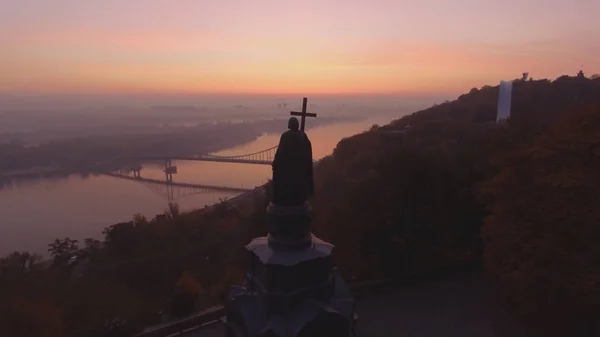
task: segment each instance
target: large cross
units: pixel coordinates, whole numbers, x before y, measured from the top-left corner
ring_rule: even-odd
[[[307,99],[305,96],[303,99],[302,111],[300,112],[291,111],[289,115],[296,116],[301,116],[301,121],[300,130],[304,132],[305,126],[305,118],[308,117],[317,117],[317,113],[308,113],[306,112],[307,106]]]

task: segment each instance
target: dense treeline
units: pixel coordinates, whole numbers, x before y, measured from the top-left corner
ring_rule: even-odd
[[[494,121],[499,88],[485,87],[462,96],[458,100],[441,104],[340,142],[334,153],[316,169],[315,231],[338,246],[336,252],[340,268],[353,278],[390,277],[452,269],[467,263],[479,263],[484,255],[484,266],[499,282],[517,311],[532,328],[536,336],[566,336],[582,329],[592,329],[600,320],[600,263],[597,242],[600,234],[598,206],[593,202],[600,197],[598,187],[600,156],[600,80],[562,77],[554,81],[515,82],[513,90],[513,112],[509,122],[497,125]]]
[[[0,261],[0,330],[3,336],[17,337],[24,336],[77,336],[106,337],[129,336],[147,326],[178,318],[221,302],[228,285],[241,282],[243,273],[243,246],[253,237],[263,233],[266,199],[264,195],[258,194],[243,204],[234,208],[225,203],[187,214],[180,214],[176,205],[171,205],[165,214],[149,220],[137,214],[132,221],[116,224],[106,229],[104,242],[88,239],[82,244],[68,238],[56,241],[49,246],[52,259],[48,264],[39,263],[39,259],[26,253],[14,253]]]
[[[537,336],[563,336],[598,321],[600,266],[598,259],[599,214],[594,202],[599,198],[600,80],[562,77],[555,81],[515,82],[512,118],[500,126],[494,122],[498,87],[476,89],[452,102],[441,104],[341,141],[332,155],[321,162],[315,171],[314,232],[337,245],[335,255],[339,268],[350,280],[395,277],[453,269],[466,264],[483,262],[487,271],[496,278],[516,310]],[[26,254],[15,254],[5,259],[0,282],[0,328],[11,336],[91,336],[95,335],[126,336],[146,326],[177,317],[218,302],[229,284],[239,282],[243,274],[243,246],[250,238],[265,233],[265,209],[268,198],[259,194],[235,209],[226,204],[183,215],[173,205],[164,215],[151,220],[136,216],[133,221],[112,226],[106,230],[104,243],[86,239],[83,246],[70,240],[59,240],[51,245],[53,265],[45,269]],[[80,258],[72,264],[74,254]]]
[[[483,185],[482,194],[490,199],[490,211],[483,228],[486,266],[506,288],[511,300],[519,312],[531,323],[539,336],[600,336],[600,208],[598,202],[600,195],[600,102],[585,107],[568,110],[555,126],[528,144],[498,159],[499,173]]]

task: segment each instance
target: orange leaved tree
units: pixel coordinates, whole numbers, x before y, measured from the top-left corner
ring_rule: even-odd
[[[490,214],[485,221],[482,233],[485,245],[485,262],[489,271],[496,275],[520,313],[526,316],[540,336],[559,336],[576,335],[577,330],[594,329],[594,322],[600,322],[600,219],[600,105],[594,105],[568,112],[565,118],[553,128],[536,138],[530,145],[508,155],[499,161],[501,169],[495,177],[485,184],[483,189],[492,202]]]

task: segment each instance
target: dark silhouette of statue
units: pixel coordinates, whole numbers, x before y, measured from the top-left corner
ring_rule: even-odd
[[[308,137],[303,131],[299,130],[299,122],[297,118],[291,117],[288,123],[288,130],[282,134],[272,165],[273,171],[273,198],[272,202],[277,205],[285,206],[302,205],[313,193],[313,169],[312,148],[311,143]]]

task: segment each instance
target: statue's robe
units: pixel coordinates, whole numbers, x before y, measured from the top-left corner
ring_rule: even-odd
[[[313,169],[312,148],[310,140],[304,132],[299,130],[289,130],[282,134],[272,165],[273,169],[273,203],[281,206],[299,205],[303,204],[313,193],[314,188],[313,181]]]

